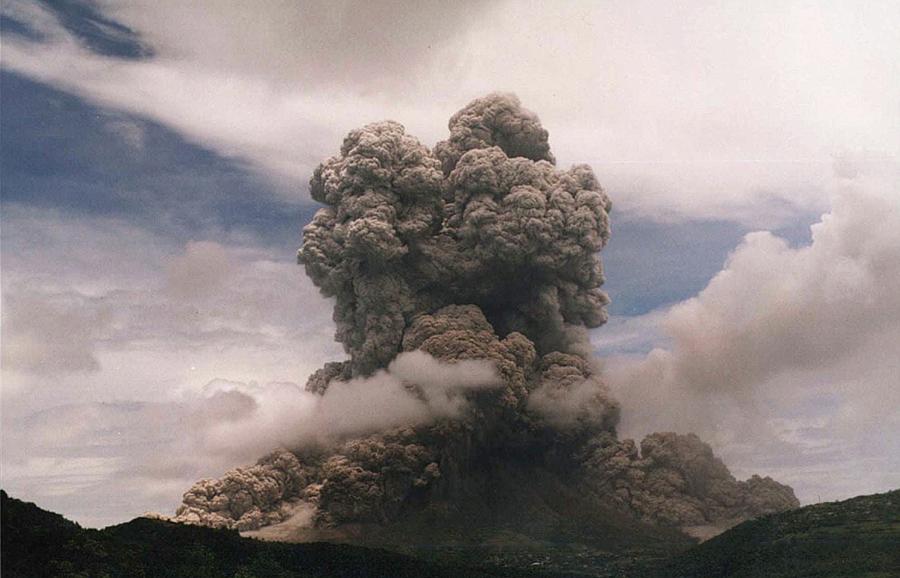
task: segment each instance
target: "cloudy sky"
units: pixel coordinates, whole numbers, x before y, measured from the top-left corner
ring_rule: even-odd
[[[514,92],[541,117],[560,165],[589,162],[614,201],[613,236],[604,256],[612,320],[591,335],[624,410],[622,433],[637,437],[654,430],[696,431],[709,441],[737,475],[768,474],[792,485],[805,503],[900,487],[900,115],[900,4],[889,1],[843,2],[255,2],[252,11],[235,2],[107,1],[19,2],[3,2],[0,95],[2,195],[2,484],[6,490],[93,526],[123,521],[146,510],[172,511],[193,481],[254,460],[266,445],[278,445],[278,402],[324,362],[343,356],[332,338],[331,308],[294,263],[301,229],[315,211],[306,183],[316,163],[336,152],[346,131],[373,120],[395,119],[430,146],[446,135],[447,118],[471,99],[496,90]]]

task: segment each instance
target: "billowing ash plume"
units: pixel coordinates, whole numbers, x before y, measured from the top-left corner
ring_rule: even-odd
[[[649,434],[640,444],[640,452],[633,440],[618,440],[608,435],[597,436],[584,447],[582,466],[588,471],[592,486],[647,520],[678,526],[701,526],[711,524],[729,524],[762,514],[785,510],[799,505],[792,489],[767,477],[752,476],[748,481],[736,481],[722,461],[714,456],[710,447],[693,434],[679,435],[669,432]]]
[[[366,375],[388,363],[400,349],[404,331],[414,317],[453,304],[476,304],[499,333],[522,332],[536,342],[541,352],[572,349],[574,343],[566,325],[596,327],[604,322],[607,297],[599,288],[603,281],[598,252],[608,240],[610,202],[588,166],[577,166],[565,171],[557,169],[547,143],[547,134],[532,113],[523,110],[513,95],[492,95],[472,103],[450,119],[451,138],[430,151],[395,122],[374,123],[347,135],[339,154],[318,166],[309,186],[314,199],[326,204],[306,229],[299,259],[323,294],[336,297],[337,338],[351,355],[352,375]]]
[[[294,510],[312,508],[315,526],[396,521],[413,509],[445,504],[450,509],[509,477],[497,473],[507,466],[552,472],[579,494],[606,496],[607,501],[651,521],[677,525],[706,523],[781,509],[797,503],[790,489],[770,480],[737,482],[699,439],[660,433],[646,438],[640,455],[632,441],[615,438],[620,405],[611,398],[584,339],[586,328],[600,326],[606,319],[600,251],[608,240],[610,202],[588,165],[557,169],[545,128],[513,95],[494,94],[474,101],[449,120],[450,138],[429,150],[394,121],[375,123],[349,133],[338,154],[319,165],[309,183],[312,197],[325,205],[307,227],[298,259],[324,295],[335,298],[336,337],[350,355],[349,361],[328,363],[308,379],[307,390],[327,399],[342,381],[375,388],[389,364],[421,354],[453,368],[454,383],[485,383],[485,361],[497,371],[489,387],[462,387],[449,410],[435,411],[434,393],[447,389],[414,374],[392,391],[430,405],[429,420],[318,444],[301,443],[262,459],[256,466],[235,470],[220,480],[200,482],[186,494],[176,520],[249,530],[286,519]],[[482,377],[468,381],[461,376],[475,360]]]

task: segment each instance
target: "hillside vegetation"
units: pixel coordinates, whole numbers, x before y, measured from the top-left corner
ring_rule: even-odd
[[[818,504],[746,522],[672,559],[657,572],[657,576],[700,577],[855,577],[884,578],[900,576],[900,489],[887,493],[858,497],[840,502]]]
[[[84,529],[56,514],[44,511],[33,504],[14,499],[2,492],[2,555],[0,561],[4,578],[29,577],[78,577],[91,578],[146,577],[323,578],[433,577],[438,578],[503,576],[465,568],[450,568],[390,552],[335,544],[283,544],[243,538],[235,531],[211,529],[143,518],[100,530]]]
[[[138,577],[347,577],[510,577],[514,576],[691,578],[740,577],[857,577],[884,578],[900,576],[900,490],[807,507],[746,522],[702,544],[684,550],[684,541],[671,546],[677,552],[663,557],[658,542],[652,547],[624,543],[605,552],[560,540],[535,541],[526,548],[516,539],[504,543],[498,536],[477,546],[460,542],[454,547],[429,550],[421,543],[407,549],[419,558],[385,550],[342,544],[318,543],[299,544],[268,542],[242,537],[234,530],[219,530],[143,518],[101,530],[85,529],[61,516],[2,494],[2,573],[4,577]],[[614,519],[606,531],[614,533]]]

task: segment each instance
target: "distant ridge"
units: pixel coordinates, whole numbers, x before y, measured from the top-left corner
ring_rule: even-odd
[[[4,578],[33,577],[75,578],[113,578],[137,576],[193,577],[278,578],[352,578],[427,577],[437,578],[507,576],[502,573],[488,573],[468,568],[450,568],[390,552],[337,544],[282,544],[241,538],[236,531],[212,529],[144,518],[99,530],[85,529],[57,514],[45,511],[35,505],[12,498],[2,491],[2,531],[0,535],[0,567]]]
[[[122,577],[137,576],[254,578],[259,577],[359,577],[536,577],[703,578],[732,577],[852,577],[887,578],[900,576],[900,489],[886,493],[809,506],[745,522],[709,541],[662,560],[633,549],[581,560],[576,572],[571,559],[566,568],[554,563],[555,546],[544,543],[543,563],[520,557],[521,551],[502,552],[436,562],[381,550],[341,544],[287,544],[243,538],[234,530],[219,530],[144,518],[99,530],[85,529],[59,515],[2,494],[2,524],[0,562],[3,577]]]
[[[675,557],[656,572],[659,577],[801,577],[854,577],[887,578],[900,576],[900,489],[885,493],[858,497],[843,501],[811,505],[745,522],[718,536]]]

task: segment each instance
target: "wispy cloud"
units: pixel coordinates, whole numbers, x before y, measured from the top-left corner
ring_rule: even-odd
[[[107,17],[121,22],[155,50],[151,58],[119,58],[93,51],[63,26],[52,12],[10,4],[17,15],[45,34],[42,42],[13,34],[4,39],[4,67],[107,106],[150,118],[221,154],[302,187],[315,163],[335,150],[334,144],[351,128],[387,117],[406,123],[411,132],[432,143],[443,136],[444,126],[433,126],[429,119],[444,118],[471,98],[496,89],[517,91],[527,106],[540,112],[562,162],[593,162],[619,208],[654,219],[724,218],[767,227],[786,222],[798,212],[827,209],[826,191],[832,157],[846,150],[874,150],[897,158],[900,148],[895,129],[900,121],[900,69],[896,58],[900,12],[892,2],[801,4],[708,7],[646,3],[579,3],[526,6],[515,2],[469,5],[428,4],[411,11],[403,2],[374,8],[368,3],[255,4],[252,13],[226,4],[101,3]]]
[[[209,382],[301,383],[325,361],[344,357],[332,338],[331,309],[291,258],[280,257],[244,238],[240,245],[202,239],[183,243],[114,217],[81,216],[4,204],[2,364],[3,445],[2,472],[4,487],[70,514],[87,523],[110,523],[152,508],[168,510],[197,477],[216,475],[255,458],[277,439],[245,436],[245,443],[225,443],[226,436],[217,433],[218,445],[210,445],[214,430],[252,419],[268,398],[208,389]],[[298,400],[303,386],[292,385]]]
[[[64,215],[7,205],[4,209],[4,313],[12,316],[3,325],[4,402],[38,407],[41,400],[62,403],[90,392],[93,399],[156,399],[173,395],[172,386],[198,388],[213,378],[272,381],[302,380],[325,360],[343,355],[332,339],[331,309],[292,260],[242,239],[241,245],[202,240],[185,244],[115,218]]]

